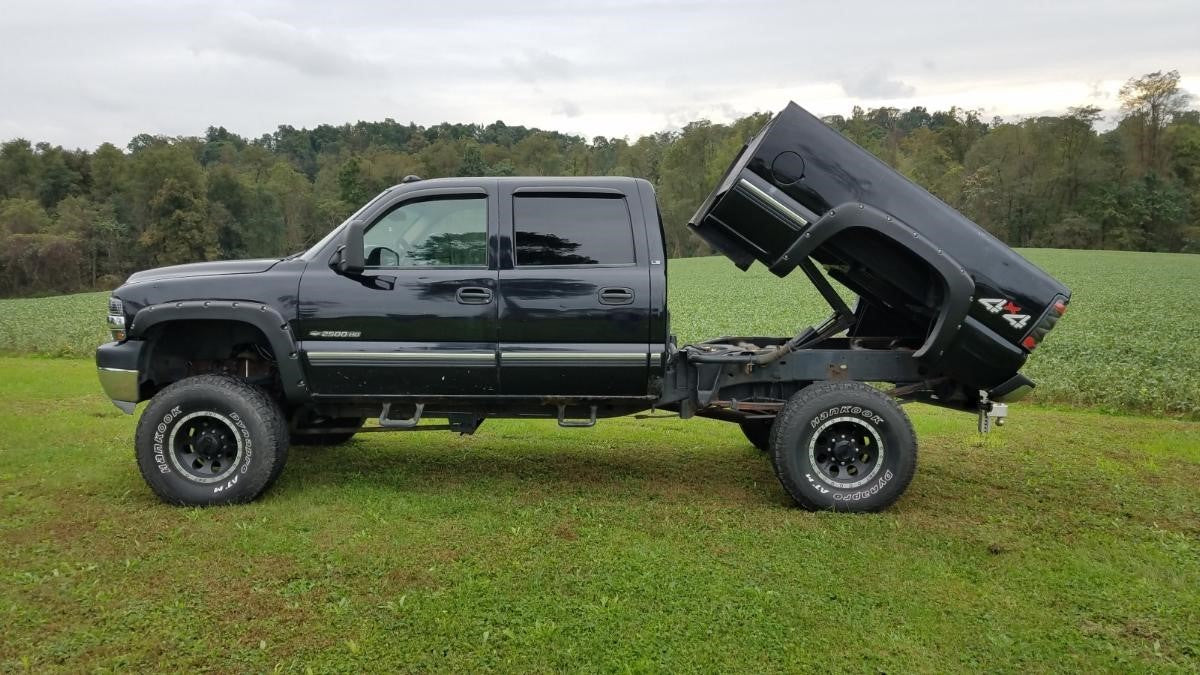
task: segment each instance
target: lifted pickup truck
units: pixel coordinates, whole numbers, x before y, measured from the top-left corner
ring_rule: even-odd
[[[746,145],[689,226],[743,270],[757,260],[782,277],[799,267],[833,309],[827,321],[788,337],[739,336],[678,347],[670,332],[663,232],[651,184],[631,177],[410,179],[381,193],[309,250],[287,258],[182,265],[136,273],[111,295],[108,323],[114,339],[96,352],[100,378],[108,395],[127,413],[148,399],[134,438],[137,463],[150,488],[166,502],[197,505],[251,501],[268,488],[284,467],[289,443],[337,444],[360,432],[446,430],[471,434],[489,417],[548,417],[567,427],[591,427],[600,418],[654,409],[739,423],[749,441],[769,453],[784,489],[804,508],[867,511],[888,507],[904,492],[915,470],[917,443],[901,402],[918,401],[977,413],[982,432],[1034,384],[1017,371],[1067,308],[1071,291],[946,205],[792,103]],[[852,307],[835,291],[826,274],[859,296]]]

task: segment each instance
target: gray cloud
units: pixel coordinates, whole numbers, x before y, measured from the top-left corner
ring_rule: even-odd
[[[840,84],[845,93],[850,97],[870,100],[877,99],[909,98],[916,93],[916,88],[900,80],[888,77],[882,70],[871,70],[861,75],[848,79],[841,80]]]
[[[542,50],[525,49],[518,56],[505,58],[503,62],[522,81],[532,83],[565,79],[571,75],[573,68],[572,64],[568,59],[548,51]]]
[[[579,117],[582,111],[579,105],[573,101],[563,99],[556,104],[553,110],[554,114],[561,115],[571,118]]]
[[[378,70],[377,64],[356,54],[349,42],[318,28],[302,29],[283,21],[257,17],[242,11],[220,15],[215,19],[211,31],[202,36],[203,42],[197,46],[198,52],[212,51],[256,59],[292,68],[302,74],[318,77],[368,76]]]

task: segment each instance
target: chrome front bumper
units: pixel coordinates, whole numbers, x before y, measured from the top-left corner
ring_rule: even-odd
[[[142,343],[135,339],[122,342],[113,342],[102,345],[97,349],[96,356],[98,375],[102,388],[117,407],[127,414],[132,414],[136,405],[140,400],[140,375],[138,368]]]
[[[138,400],[138,372],[134,370],[98,367],[98,374],[100,382],[105,392],[117,407],[127,414],[132,414]]]

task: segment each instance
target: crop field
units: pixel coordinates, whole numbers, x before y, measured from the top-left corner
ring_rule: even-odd
[[[1110,411],[1132,411],[1200,419],[1200,266],[1200,255],[1032,249],[1021,252],[1073,288],[1074,295],[1069,314],[1034,354],[1025,372],[1038,382],[1035,400],[1092,407]],[[732,334],[793,335],[802,326],[821,320],[829,310],[800,273],[779,280],[757,265],[743,274],[722,257],[676,260],[669,266],[672,327],[682,342]],[[0,353],[89,357],[104,338],[103,322],[107,293],[92,293],[47,298],[0,300]]]

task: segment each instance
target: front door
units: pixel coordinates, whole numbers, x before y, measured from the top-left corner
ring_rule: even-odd
[[[302,278],[299,291],[299,337],[314,394],[342,396],[486,396],[498,393],[497,358],[497,267],[495,259],[496,206],[495,181],[481,181],[477,187],[412,190],[386,198],[360,216],[367,224],[364,236],[366,270],[360,277],[337,274],[322,259],[312,262]]]
[[[650,314],[649,273],[644,229],[640,209],[631,209],[629,196],[617,189],[574,188],[560,185],[545,188],[523,187],[502,196],[500,294],[500,391],[507,396],[646,396],[648,391]]]

